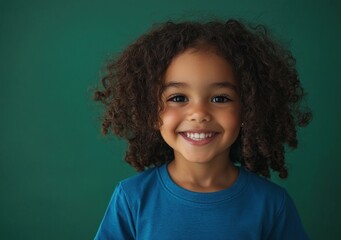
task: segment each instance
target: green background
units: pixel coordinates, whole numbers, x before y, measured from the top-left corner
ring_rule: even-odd
[[[208,19],[212,17],[228,18],[233,17],[266,24],[278,39],[288,44],[296,58],[302,85],[309,94],[306,99],[314,114],[312,124],[299,131],[299,149],[287,153],[291,177],[285,181],[273,178],[276,183],[286,187],[296,204],[305,227],[311,239],[340,239],[340,205],[341,201],[339,172],[340,166],[340,112],[338,92],[340,88],[340,43],[341,1],[275,1],[271,0],[255,1],[248,0],[230,1],[224,0],[156,1],[44,1],[40,0],[18,1],[0,2],[0,95],[1,99],[0,134],[1,138],[0,151],[0,239],[93,239],[116,183],[120,180],[134,174],[133,169],[123,162],[125,143],[112,137],[102,137],[100,131],[100,107],[92,101],[92,89],[99,81],[105,60],[113,54],[118,53],[155,23],[171,19]]]

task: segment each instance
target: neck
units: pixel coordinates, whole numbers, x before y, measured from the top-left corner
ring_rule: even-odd
[[[229,187],[236,181],[238,174],[238,170],[232,163],[228,158],[228,160],[212,163],[197,163],[182,161],[177,161],[175,158],[168,166],[168,170],[171,177],[176,184],[188,190],[198,192],[212,192],[222,190]]]

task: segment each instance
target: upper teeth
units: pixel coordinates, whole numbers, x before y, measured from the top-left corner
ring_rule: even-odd
[[[198,141],[202,140],[206,138],[212,137],[213,133],[191,133],[187,132],[186,135],[187,137],[192,139],[193,140]]]

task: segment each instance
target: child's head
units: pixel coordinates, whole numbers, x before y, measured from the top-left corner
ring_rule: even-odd
[[[107,135],[109,127],[116,135],[128,139],[129,147],[126,156],[127,162],[140,171],[149,166],[159,165],[173,159],[173,150],[165,142],[160,133],[162,122],[160,117],[164,109],[165,73],[175,57],[185,52],[191,51],[211,53],[225,60],[232,69],[240,103],[240,121],[244,123],[230,150],[230,157],[232,161],[240,163],[256,173],[269,177],[269,168],[279,172],[281,178],[287,178],[287,172],[284,159],[284,143],[293,148],[297,148],[296,127],[305,125],[309,122],[311,114],[300,110],[299,105],[304,93],[299,81],[295,67],[295,61],[290,52],[280,46],[269,37],[262,25],[253,29],[235,20],[230,20],[225,23],[216,21],[207,23],[189,22],[176,23],[168,22],[157,27],[142,36],[134,43],[127,47],[121,55],[108,64],[107,73],[102,80],[104,91],[95,91],[95,100],[100,100],[106,105],[106,111],[102,126],[102,132]]]
[[[233,69],[230,63],[210,49],[197,49],[189,48],[173,58],[164,75],[163,82],[164,82],[163,95],[163,110],[160,114],[160,132],[164,140],[173,150],[174,154],[174,158],[178,163],[183,162],[199,163],[209,165],[214,162],[222,166],[231,165],[230,156],[230,147],[236,140],[239,134],[242,123],[241,120],[241,104],[239,91],[237,81],[234,76]]]

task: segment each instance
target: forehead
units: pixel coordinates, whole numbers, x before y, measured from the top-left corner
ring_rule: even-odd
[[[188,86],[195,86],[199,85],[203,87],[210,85],[221,86],[231,86],[233,89],[233,85],[237,90],[237,83],[233,73],[233,69],[230,63],[222,57],[211,51],[203,51],[197,50],[189,49],[184,52],[174,57],[171,62],[166,71],[164,76],[164,80],[165,86],[176,86],[171,83],[183,83]],[[181,84],[176,85],[181,87]]]

